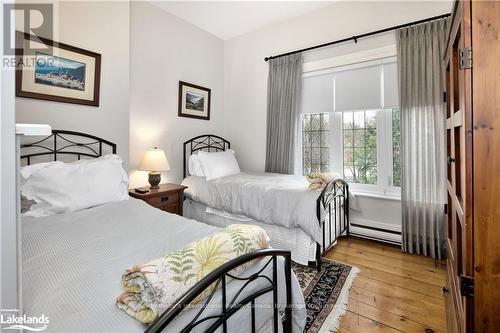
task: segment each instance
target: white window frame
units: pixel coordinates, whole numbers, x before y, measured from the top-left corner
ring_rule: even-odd
[[[385,150],[385,157],[383,161],[386,172],[384,176],[386,181],[386,184],[384,188],[384,195],[394,197],[400,198],[401,194],[401,188],[398,186],[394,186],[393,181],[393,165],[394,151],[393,142],[392,119],[392,112],[397,108],[391,108],[389,109],[384,109],[382,113],[383,113],[385,127],[382,133],[382,143]]]
[[[369,184],[349,183],[351,189],[355,194],[399,200],[401,196],[401,192],[400,187],[393,186],[393,158],[392,115],[393,108],[377,109],[377,184]],[[313,73],[317,74],[331,70],[335,67],[350,65],[355,65],[364,62],[383,59],[396,56],[396,45],[392,45],[384,47],[342,56],[304,63],[303,68],[303,76],[306,77]],[[341,112],[330,112],[330,141],[331,145],[330,150],[331,171],[339,174],[343,176],[344,172],[343,158],[343,116]],[[300,143],[299,156],[298,161],[300,161],[300,172],[302,175],[302,143]],[[302,134],[302,117],[299,125],[300,137]],[[382,97],[383,95],[383,85],[382,87]]]

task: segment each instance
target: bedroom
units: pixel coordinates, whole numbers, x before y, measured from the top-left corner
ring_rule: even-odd
[[[145,331],[136,307],[125,299],[129,311],[116,304],[122,275],[128,268],[191,249],[213,235],[233,235],[231,223],[245,229],[252,249],[270,246],[278,252],[254,252],[272,260],[265,270],[270,277],[276,272],[278,294],[269,293],[219,323],[221,331],[282,330],[357,332],[496,332],[500,324],[496,315],[500,309],[498,227],[499,137],[497,121],[499,72],[499,2],[407,1],[276,2],[60,1],[45,3],[3,3],[1,147],[1,197],[2,230],[1,286],[2,310],[3,319],[25,314],[50,317],[45,331]],[[234,293],[238,284],[230,275],[258,271],[259,264],[241,263],[242,250],[235,245],[226,259],[207,263],[226,280],[214,289],[213,306],[220,308],[223,291]],[[31,36],[44,37],[50,50],[31,56],[40,67],[49,61],[60,70],[30,68],[29,61],[15,72],[8,41],[20,40],[25,58]],[[179,331],[195,310],[162,314],[151,307],[155,322],[149,330]],[[203,274],[180,288],[170,280],[161,291],[173,297],[159,306],[173,305],[185,291],[193,293],[185,306],[199,296]],[[28,208],[33,218],[21,213],[20,191],[26,196],[28,186],[36,205]],[[81,164],[57,163],[37,171],[37,163],[57,160],[68,163],[80,158],[92,160]],[[278,305],[285,326],[265,306]],[[53,132],[42,148],[26,145],[43,139]],[[19,127],[17,136],[15,124],[44,124],[50,127]],[[474,49],[473,62],[468,63],[467,47]],[[259,284],[254,280],[250,291],[255,293]],[[72,264],[84,262],[82,272]],[[119,158],[103,157],[114,151]],[[56,271],[50,280],[41,277]],[[160,189],[148,188],[160,181]],[[82,144],[97,140],[90,148]]]

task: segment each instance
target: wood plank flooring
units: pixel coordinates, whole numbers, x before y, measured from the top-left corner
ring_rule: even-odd
[[[446,272],[444,263],[435,261],[429,258],[402,253],[399,248],[384,244],[356,238],[346,238],[340,240],[336,246],[326,255],[327,258],[358,267],[361,271],[354,282],[350,293],[348,310],[342,319],[339,333],[401,332],[446,333],[446,321],[444,299],[441,288],[445,285]]]

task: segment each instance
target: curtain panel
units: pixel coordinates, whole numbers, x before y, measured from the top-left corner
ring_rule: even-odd
[[[443,98],[444,86],[443,82],[444,78],[443,57],[445,48],[447,29],[447,20],[440,20],[396,30],[401,121],[401,159],[402,177],[401,192],[402,200],[402,251],[442,259],[445,255],[445,220],[444,209],[446,188],[445,163],[445,112]]]
[[[266,172],[271,172],[289,174],[294,172],[295,149],[300,103],[300,89],[302,78],[302,56],[300,53],[269,60],[269,69],[267,99],[267,128],[266,151],[266,159],[265,168]]]

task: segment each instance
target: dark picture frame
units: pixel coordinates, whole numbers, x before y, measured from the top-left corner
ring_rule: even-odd
[[[16,34],[16,97],[20,97],[83,105],[99,107],[100,87],[101,59],[101,54],[45,38],[32,35],[28,33],[17,31]],[[75,81],[80,85],[63,86],[62,84],[50,83],[61,79],[61,68],[59,68],[59,76],[54,76],[44,81],[39,79],[38,75],[38,66],[34,71],[32,68],[33,76],[30,75],[29,83],[33,88],[30,90],[25,89],[23,80],[26,80],[25,67],[26,59],[31,58],[32,62],[38,64],[38,56],[47,57],[53,59],[57,59],[58,63],[77,63],[82,65],[80,69],[80,75],[78,82],[74,75],[70,77],[66,71],[65,78],[66,82]],[[44,43],[48,48],[53,50],[57,49],[71,52],[77,55],[81,55],[94,59],[93,64],[89,63],[83,63],[78,60],[73,60],[57,55],[52,55],[49,50],[46,54],[37,51],[36,54],[25,53],[24,45],[26,40]],[[37,90],[49,86],[55,91],[65,89],[67,95],[76,92],[85,90],[85,84],[89,88],[89,98],[78,98],[60,95],[56,93],[45,93]],[[93,80],[86,82],[86,66],[94,66],[94,70],[89,73],[93,75]],[[82,70],[84,74],[81,74]]]
[[[210,120],[211,98],[211,89],[197,85],[182,81],[179,81],[178,116],[206,120]]]

